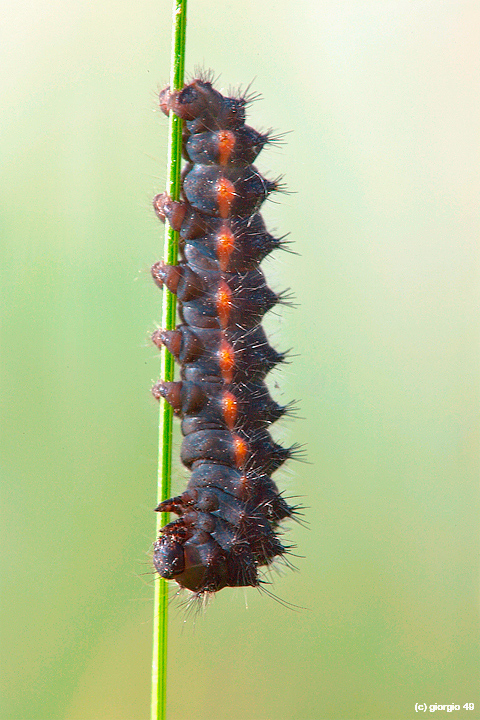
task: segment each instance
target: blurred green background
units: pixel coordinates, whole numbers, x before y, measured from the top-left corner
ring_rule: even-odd
[[[173,606],[170,625],[169,717],[173,720],[402,720],[415,717],[414,704],[476,703],[475,710],[452,713],[454,717],[480,718],[478,630],[478,397],[479,3],[460,0],[335,0],[218,2],[189,0],[187,69],[199,64],[220,74],[219,89],[250,83],[264,98],[252,106],[249,119],[256,128],[290,131],[283,146],[263,152],[259,167],[271,177],[282,173],[290,191],[264,207],[270,229],[289,232],[299,255],[279,254],[264,266],[273,289],[293,288],[299,306],[267,320],[273,344],[296,353],[291,364],[271,375],[270,384],[280,400],[299,399],[302,419],[279,426],[275,437],[306,444],[309,464],[292,463],[274,476],[281,488],[307,506],[308,529],[294,524],[286,539],[298,545],[297,572],[273,573],[275,594],[306,609],[293,612],[254,590],[221,591],[203,616],[192,617]],[[151,211],[150,198],[164,189],[167,122],[156,108],[155,93],[168,81],[171,2],[3,0],[1,36],[2,112],[1,150],[2,330],[2,618],[3,690],[0,717],[5,720],[148,720],[153,582],[150,557],[155,525],[157,406],[148,389],[159,373],[158,355],[148,337],[160,319],[160,294],[149,277],[149,267],[162,253],[163,229]],[[183,488],[186,473],[175,461],[175,490]]]

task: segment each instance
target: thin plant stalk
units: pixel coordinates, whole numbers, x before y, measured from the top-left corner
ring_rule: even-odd
[[[167,581],[157,576],[155,582],[153,643],[151,719],[152,720],[166,720],[167,682],[168,587]],[[172,444],[172,408],[162,397],[160,401],[159,434],[158,494],[158,503],[170,497]],[[184,82],[186,20],[187,0],[174,0],[173,5],[172,47],[171,62],[170,89],[175,90],[182,89]],[[182,132],[182,120],[170,112],[169,122],[167,173],[167,193],[175,200],[179,200],[180,186]],[[162,304],[162,328],[169,330],[174,329],[176,322],[176,297],[164,286]],[[178,234],[166,223],[164,250],[164,261],[170,265],[177,265]],[[164,346],[161,351],[161,378],[166,381],[172,381],[174,377],[174,359]],[[157,533],[168,521],[168,513],[161,513],[157,518]]]

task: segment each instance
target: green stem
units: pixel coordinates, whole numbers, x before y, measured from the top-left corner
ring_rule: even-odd
[[[168,582],[157,576],[155,582],[152,679],[151,720],[166,720],[168,600]],[[160,403],[159,434],[158,503],[170,497],[172,444],[172,407],[161,398]],[[173,25],[170,88],[174,90],[182,89],[184,82],[186,19],[186,10],[187,0],[173,0]],[[180,184],[182,136],[182,120],[170,112],[167,169],[167,193],[175,200],[179,200]],[[176,322],[176,298],[164,286],[163,295],[162,328],[169,330],[174,329]],[[167,223],[165,232],[164,259],[167,264],[175,265],[177,261],[178,236]],[[174,379],[174,359],[164,346],[161,351],[161,378],[168,382]],[[168,514],[161,513],[157,518],[157,534],[168,521]]]

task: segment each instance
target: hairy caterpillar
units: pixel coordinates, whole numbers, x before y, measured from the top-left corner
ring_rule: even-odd
[[[290,406],[282,407],[273,400],[264,381],[268,372],[285,357],[270,346],[260,323],[264,314],[284,299],[269,288],[259,267],[262,260],[284,242],[268,233],[258,209],[270,193],[279,189],[278,181],[267,181],[252,164],[264,146],[272,141],[271,134],[259,132],[245,124],[246,95],[226,97],[214,89],[210,78],[200,77],[175,93],[167,87],[160,94],[160,107],[165,114],[172,112],[184,120],[183,155],[187,162],[182,175],[182,201],[175,202],[165,193],[153,198],[156,215],[180,233],[180,263],[173,267],[157,261],[151,269],[154,281],[177,295],[181,322],[174,331],[156,330],[151,337],[157,346],[165,345],[181,366],[181,382],[159,382],[151,389],[156,398],[164,397],[182,421],[181,461],[192,471],[185,493],[162,502],[155,510],[174,513],[179,517],[162,528],[154,547],[154,566],[159,574],[198,594],[218,591],[227,586],[260,586],[258,570],[288,551],[278,538],[279,523],[296,512],[282,497],[270,475],[294,454],[295,447],[285,448],[274,442],[268,431],[269,425],[288,412]]]

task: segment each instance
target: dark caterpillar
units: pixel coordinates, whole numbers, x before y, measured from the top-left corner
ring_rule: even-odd
[[[166,115],[171,111],[184,120],[183,155],[187,162],[182,177],[182,201],[175,202],[165,193],[154,197],[155,213],[180,233],[180,262],[176,267],[155,262],[151,273],[158,286],[166,285],[178,298],[181,323],[174,331],[156,330],[151,337],[157,346],[165,345],[181,365],[181,382],[159,382],[151,389],[156,398],[165,397],[182,420],[183,441],[180,460],[192,471],[185,493],[161,503],[155,510],[180,516],[163,528],[154,546],[154,565],[159,574],[198,594],[217,591],[226,586],[260,586],[258,567],[267,565],[287,551],[276,535],[279,523],[296,512],[284,500],[270,477],[294,452],[274,442],[266,428],[290,409],[279,406],[270,396],[264,380],[268,372],[285,357],[270,346],[260,323],[264,314],[283,299],[268,288],[259,263],[283,242],[267,232],[258,209],[270,193],[278,189],[278,181],[267,181],[252,164],[270,138],[245,124],[246,97],[223,97],[206,78],[196,79],[177,93],[167,88],[160,93],[160,107]]]

